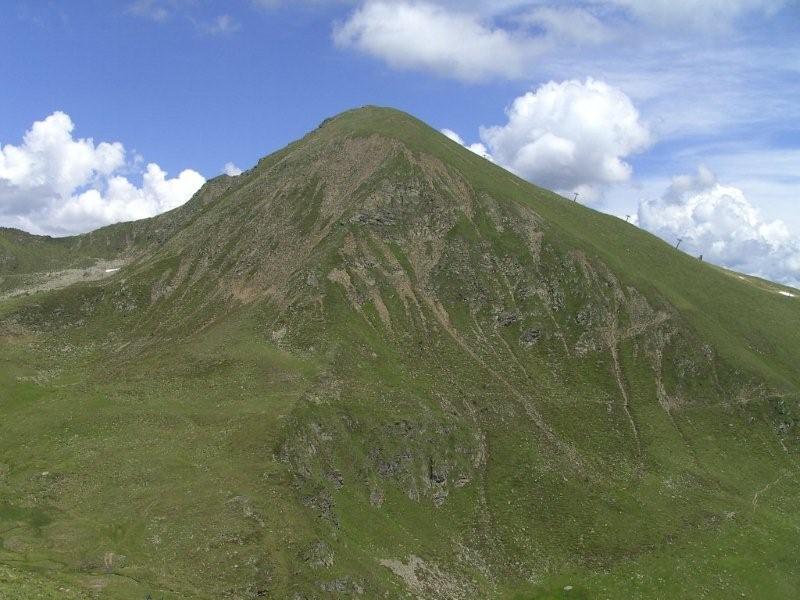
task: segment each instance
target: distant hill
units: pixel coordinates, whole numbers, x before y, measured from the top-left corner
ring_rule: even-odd
[[[798,462],[800,406],[800,300],[782,289],[704,264],[620,219],[604,215],[530,184],[468,151],[418,120],[393,109],[368,107],[341,114],[239,176],[213,179],[185,206],[146,221],[120,224],[72,238],[46,238],[0,229],[0,597],[19,598],[442,598],[793,598],[800,587],[796,534],[800,525]]]

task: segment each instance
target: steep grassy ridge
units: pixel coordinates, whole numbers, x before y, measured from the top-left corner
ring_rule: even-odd
[[[0,592],[14,597],[141,598],[148,593],[167,598],[489,597],[508,598],[730,597],[791,598],[800,585],[796,551],[798,514],[797,426],[800,383],[800,303],[795,299],[687,257],[643,231],[534,187],[481,159],[406,114],[368,107],[340,115],[241,176],[214,181],[186,206],[148,222],[114,226],[121,243],[87,258],[125,258],[128,265],[108,278],[0,303]],[[37,250],[28,264],[51,259]]]
[[[64,271],[86,269],[101,261],[113,261],[126,262],[145,253],[161,244],[177,230],[185,226],[205,205],[223,195],[233,181],[230,177],[221,176],[210,181],[184,206],[152,218],[134,222],[115,224],[81,235],[57,238],[34,235],[15,229],[0,228],[0,294],[27,287],[44,279],[57,279]]]

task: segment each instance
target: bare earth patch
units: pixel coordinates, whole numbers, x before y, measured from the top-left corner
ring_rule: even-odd
[[[64,288],[79,282],[100,280],[112,276],[125,265],[125,261],[119,260],[112,261],[97,261],[93,266],[82,268],[40,273],[33,273],[27,276],[22,284],[0,294],[0,300],[47,291]]]

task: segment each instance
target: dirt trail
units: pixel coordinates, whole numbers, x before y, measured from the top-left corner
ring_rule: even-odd
[[[753,509],[757,508],[758,501],[761,495],[765,493],[772,487],[780,482],[784,479],[789,477],[793,477],[798,474],[787,471],[784,472],[774,480],[768,483],[762,488],[756,491],[753,497],[752,503]]]

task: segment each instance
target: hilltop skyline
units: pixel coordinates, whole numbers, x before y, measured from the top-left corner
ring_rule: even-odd
[[[800,53],[796,39],[800,11],[795,3],[766,0],[726,2],[638,2],[631,0],[553,3],[517,0],[487,3],[344,1],[290,3],[246,0],[222,4],[180,0],[107,3],[88,1],[68,6],[12,2],[0,27],[7,45],[0,82],[15,93],[3,96],[0,126],[0,224],[55,236],[84,231],[112,222],[150,216],[184,203],[205,180],[222,172],[237,173],[339,111],[365,104],[393,106],[417,115],[483,155],[523,177],[602,210],[631,220],[669,241],[683,237],[685,250],[731,268],[795,285],[800,281],[800,213],[797,209],[800,133],[797,129]]]

